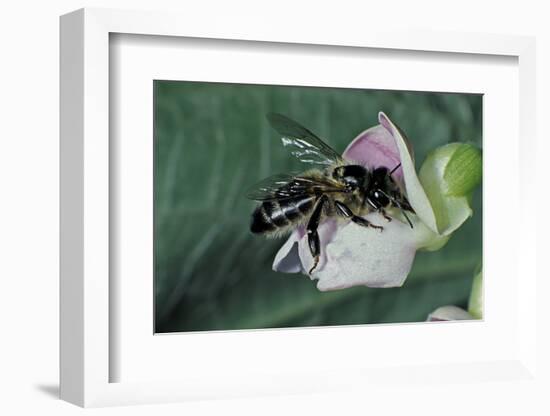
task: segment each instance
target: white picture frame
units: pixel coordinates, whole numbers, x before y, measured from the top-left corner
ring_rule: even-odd
[[[405,32],[349,29],[329,36],[321,27],[310,26],[306,32],[298,27],[280,31],[277,24],[258,24],[245,18],[238,24],[221,20],[207,28],[191,16],[175,14],[94,9],[83,9],[61,17],[61,373],[61,398],[84,407],[190,400],[200,398],[247,397],[256,395],[291,394],[369,388],[391,385],[397,379],[401,385],[460,382],[480,383],[484,380],[537,383],[535,354],[536,342],[536,322],[530,318],[536,314],[536,274],[534,256],[536,220],[535,215],[522,215],[512,249],[517,255],[517,269],[508,271],[512,282],[516,282],[518,270],[522,270],[521,284],[514,296],[514,318],[518,320],[510,339],[518,344],[489,360],[482,354],[472,361],[446,362],[444,356],[436,363],[423,360],[396,367],[368,365],[352,368],[350,363],[321,368],[329,377],[320,378],[318,373],[282,368],[279,373],[268,372],[256,379],[236,374],[229,370],[196,372],[189,376],[160,378],[156,376],[147,381],[113,381],[112,368],[121,357],[112,348],[112,338],[116,338],[118,329],[112,322],[116,299],[112,297],[113,288],[109,278],[113,265],[110,255],[111,198],[110,176],[114,169],[110,146],[110,40],[112,34],[140,35],[181,38],[224,39],[228,41],[277,42],[283,50],[289,44],[312,45],[330,45],[335,48],[362,48],[432,52],[442,54],[477,56],[505,56],[517,59],[519,92],[518,129],[515,134],[519,150],[517,187],[514,187],[521,212],[527,212],[535,197],[527,166],[535,159],[535,44],[533,38],[501,35],[453,33]],[[342,336],[329,327],[310,342],[330,342],[331,337]],[[444,330],[449,337],[463,330],[459,323]],[[355,328],[345,336],[360,340],[362,328]],[[501,324],[498,318],[488,316],[483,324]],[[405,333],[413,335],[420,327],[403,326]],[[237,344],[246,334],[236,333],[231,335]],[[164,337],[163,343],[175,343],[175,337]],[[302,330],[293,330],[299,337]]]

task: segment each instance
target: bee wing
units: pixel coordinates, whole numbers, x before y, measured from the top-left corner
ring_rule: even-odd
[[[297,176],[286,174],[278,174],[267,178],[252,186],[246,195],[250,199],[260,201],[279,200],[306,195],[312,195],[316,193],[331,192],[342,192],[343,188],[337,186],[337,184],[331,184],[310,178]]]
[[[267,118],[273,128],[282,135],[283,146],[291,148],[290,152],[302,162],[322,165],[326,166],[343,162],[342,157],[313,133],[301,125],[285,116],[275,113],[268,113]]]

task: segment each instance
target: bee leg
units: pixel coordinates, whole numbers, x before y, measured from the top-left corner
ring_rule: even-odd
[[[318,264],[319,260],[319,255],[318,255],[314,257],[314,261],[313,265],[310,269],[308,273],[310,275],[311,275],[313,271],[314,271]]]
[[[383,226],[378,226],[373,224],[367,220],[354,214],[348,206],[343,203],[339,201],[335,201],[336,208],[340,214],[357,224],[366,227],[370,227],[376,229],[383,230]]]
[[[320,241],[317,229],[319,225],[324,206],[327,201],[326,195],[322,195],[317,201],[313,211],[311,215],[307,224],[308,245],[309,245],[310,252],[313,258],[313,265],[310,269],[308,273],[311,275],[314,270],[317,266],[319,262],[320,254]]]
[[[389,222],[393,221],[392,220],[392,217],[388,216],[384,209],[382,208],[381,208],[377,211],[380,213],[381,213],[384,218]]]

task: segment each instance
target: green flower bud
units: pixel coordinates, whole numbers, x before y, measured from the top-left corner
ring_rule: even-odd
[[[474,277],[468,305],[468,311],[474,318],[478,319],[482,319],[483,315],[483,294],[482,275],[482,271],[479,271]]]
[[[471,145],[454,143],[444,147],[446,147],[453,152],[445,168],[443,176],[447,196],[466,196],[470,194],[481,181],[482,173],[482,166],[481,151],[477,148]]]
[[[468,218],[473,214],[470,205],[471,195],[476,186],[480,183],[482,166],[481,152],[472,145],[460,143],[452,143],[436,149],[428,155],[419,172],[419,178],[434,211],[438,235],[449,235],[455,230]]]

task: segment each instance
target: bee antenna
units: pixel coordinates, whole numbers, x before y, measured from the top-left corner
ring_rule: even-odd
[[[400,166],[401,168],[401,163],[398,164],[398,165],[391,170],[389,174],[391,176]]]
[[[404,217],[405,217],[411,228],[414,228],[412,223],[408,216],[406,214],[405,210],[404,210],[400,207],[402,213]]]
[[[385,192],[381,190],[379,190],[379,191],[397,205],[397,206],[401,211],[403,215],[406,219],[411,228],[414,228],[412,223],[408,216],[407,216],[405,211],[399,201],[390,195]],[[393,169],[397,169],[397,167]],[[398,168],[400,165],[399,163]]]

